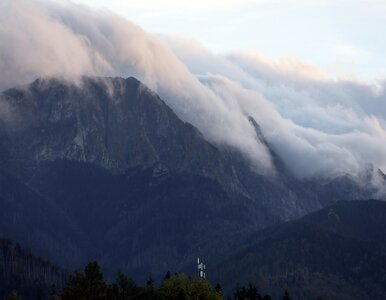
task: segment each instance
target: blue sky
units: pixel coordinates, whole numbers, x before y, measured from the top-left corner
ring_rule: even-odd
[[[76,0],[81,3],[96,7],[106,8],[125,17],[150,32],[184,36],[197,40],[213,51],[223,53],[242,50],[256,51],[272,59],[283,58],[296,58],[322,68],[332,75],[340,77],[351,77],[369,80],[386,78],[386,41],[383,37],[383,33],[386,28],[386,1],[374,0],[314,0],[310,1],[302,0],[210,0],[180,1],[168,0],[164,1],[156,0]]]

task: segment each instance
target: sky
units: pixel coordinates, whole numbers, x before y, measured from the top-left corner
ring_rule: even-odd
[[[25,86],[36,78],[59,77],[72,84],[80,84],[82,76],[134,76],[159,95],[181,119],[196,126],[207,140],[219,146],[230,147],[242,153],[256,172],[275,176],[276,172],[271,150],[275,152],[294,175],[300,178],[322,177],[327,180],[340,176],[352,176],[361,184],[367,184],[370,171],[373,184],[386,195],[386,188],[377,169],[386,172],[386,81],[382,74],[385,65],[381,37],[383,21],[381,17],[386,8],[381,2],[369,1],[364,2],[335,0],[317,1],[286,0],[268,1],[171,1],[155,2],[151,0],[103,2],[99,0],[92,1],[92,7],[77,2],[50,0],[0,0],[0,91],[17,86]],[[12,110],[0,94],[0,117],[3,121],[12,120]],[[267,144],[257,138],[255,129],[250,121],[251,117],[259,124]]]
[[[240,0],[197,0],[193,1],[183,0],[178,1],[168,0],[164,1],[154,0],[77,0],[76,2],[100,8],[106,8],[125,17],[150,32],[172,35],[179,35],[197,40],[216,53],[224,53],[241,50],[258,51],[270,59],[289,58],[296,58],[320,67],[333,77],[356,78],[364,80],[375,81],[386,77],[386,40],[382,38],[382,32],[386,26],[386,1],[382,0]]]

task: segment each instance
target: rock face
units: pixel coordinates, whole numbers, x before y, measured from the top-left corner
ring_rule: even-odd
[[[321,184],[316,181],[302,182],[291,176],[278,156],[272,151],[277,170],[277,176],[267,177],[256,173],[242,156],[233,150],[210,144],[193,125],[181,121],[158,96],[134,78],[84,78],[75,84],[56,79],[39,79],[27,86],[8,90],[0,96],[1,107],[7,107],[7,117],[0,119],[0,203],[4,217],[0,233],[18,240],[50,259],[65,266],[74,267],[97,258],[107,270],[114,270],[118,267],[124,268],[135,277],[147,277],[151,271],[157,274],[165,272],[167,268],[186,269],[198,253],[214,260],[220,258],[242,239],[257,230],[284,220],[296,218],[337,200],[348,191],[355,198],[366,198],[374,191],[360,187],[348,177]],[[265,142],[256,120],[250,119],[256,130],[257,138]]]
[[[54,80],[37,80],[24,90],[20,89],[9,90],[4,95],[11,106],[15,119],[10,137],[12,141],[12,151],[18,158],[36,163],[44,161],[52,161],[58,158],[99,165],[115,173],[121,173],[130,168],[141,166],[147,167],[161,161],[177,170],[190,169],[196,171],[199,167],[203,172],[211,167],[211,163],[218,163],[219,159],[215,159],[216,149],[208,143],[203,143],[199,132],[191,126],[180,121],[161,99],[134,78],[96,79],[86,78],[77,86]]]

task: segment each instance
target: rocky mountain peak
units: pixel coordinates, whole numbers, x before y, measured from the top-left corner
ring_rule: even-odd
[[[56,160],[56,158],[74,160],[97,164],[111,170],[119,172],[138,165],[149,166],[161,161],[174,169],[187,168],[187,156],[196,156],[198,163],[204,155],[197,152],[216,152],[215,148],[201,138],[201,134],[192,126],[181,121],[167,105],[154,93],[144,85],[134,78],[100,78],[84,77],[78,82],[72,83],[52,78],[36,80],[28,86],[12,89],[3,93],[1,100],[11,107],[14,121],[7,127],[16,158],[36,162]]]

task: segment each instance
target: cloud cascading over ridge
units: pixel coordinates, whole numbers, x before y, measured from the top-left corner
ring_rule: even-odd
[[[347,173],[357,175],[371,163],[386,171],[386,83],[374,85],[350,80],[332,80],[321,71],[300,61],[292,60],[270,61],[255,53],[234,53],[227,55],[216,55],[196,42],[182,38],[152,35],[126,20],[111,13],[74,4],[22,0],[0,1],[0,90],[19,84],[25,84],[39,76],[60,76],[70,79],[84,75],[137,77],[158,93],[175,111],[184,120],[190,122],[199,128],[209,140],[236,148],[246,155],[261,172],[270,172],[272,165],[269,151],[255,136],[254,130],[247,117],[252,116],[259,123],[270,146],[279,154],[290,169],[300,177],[319,176],[335,176]]]

